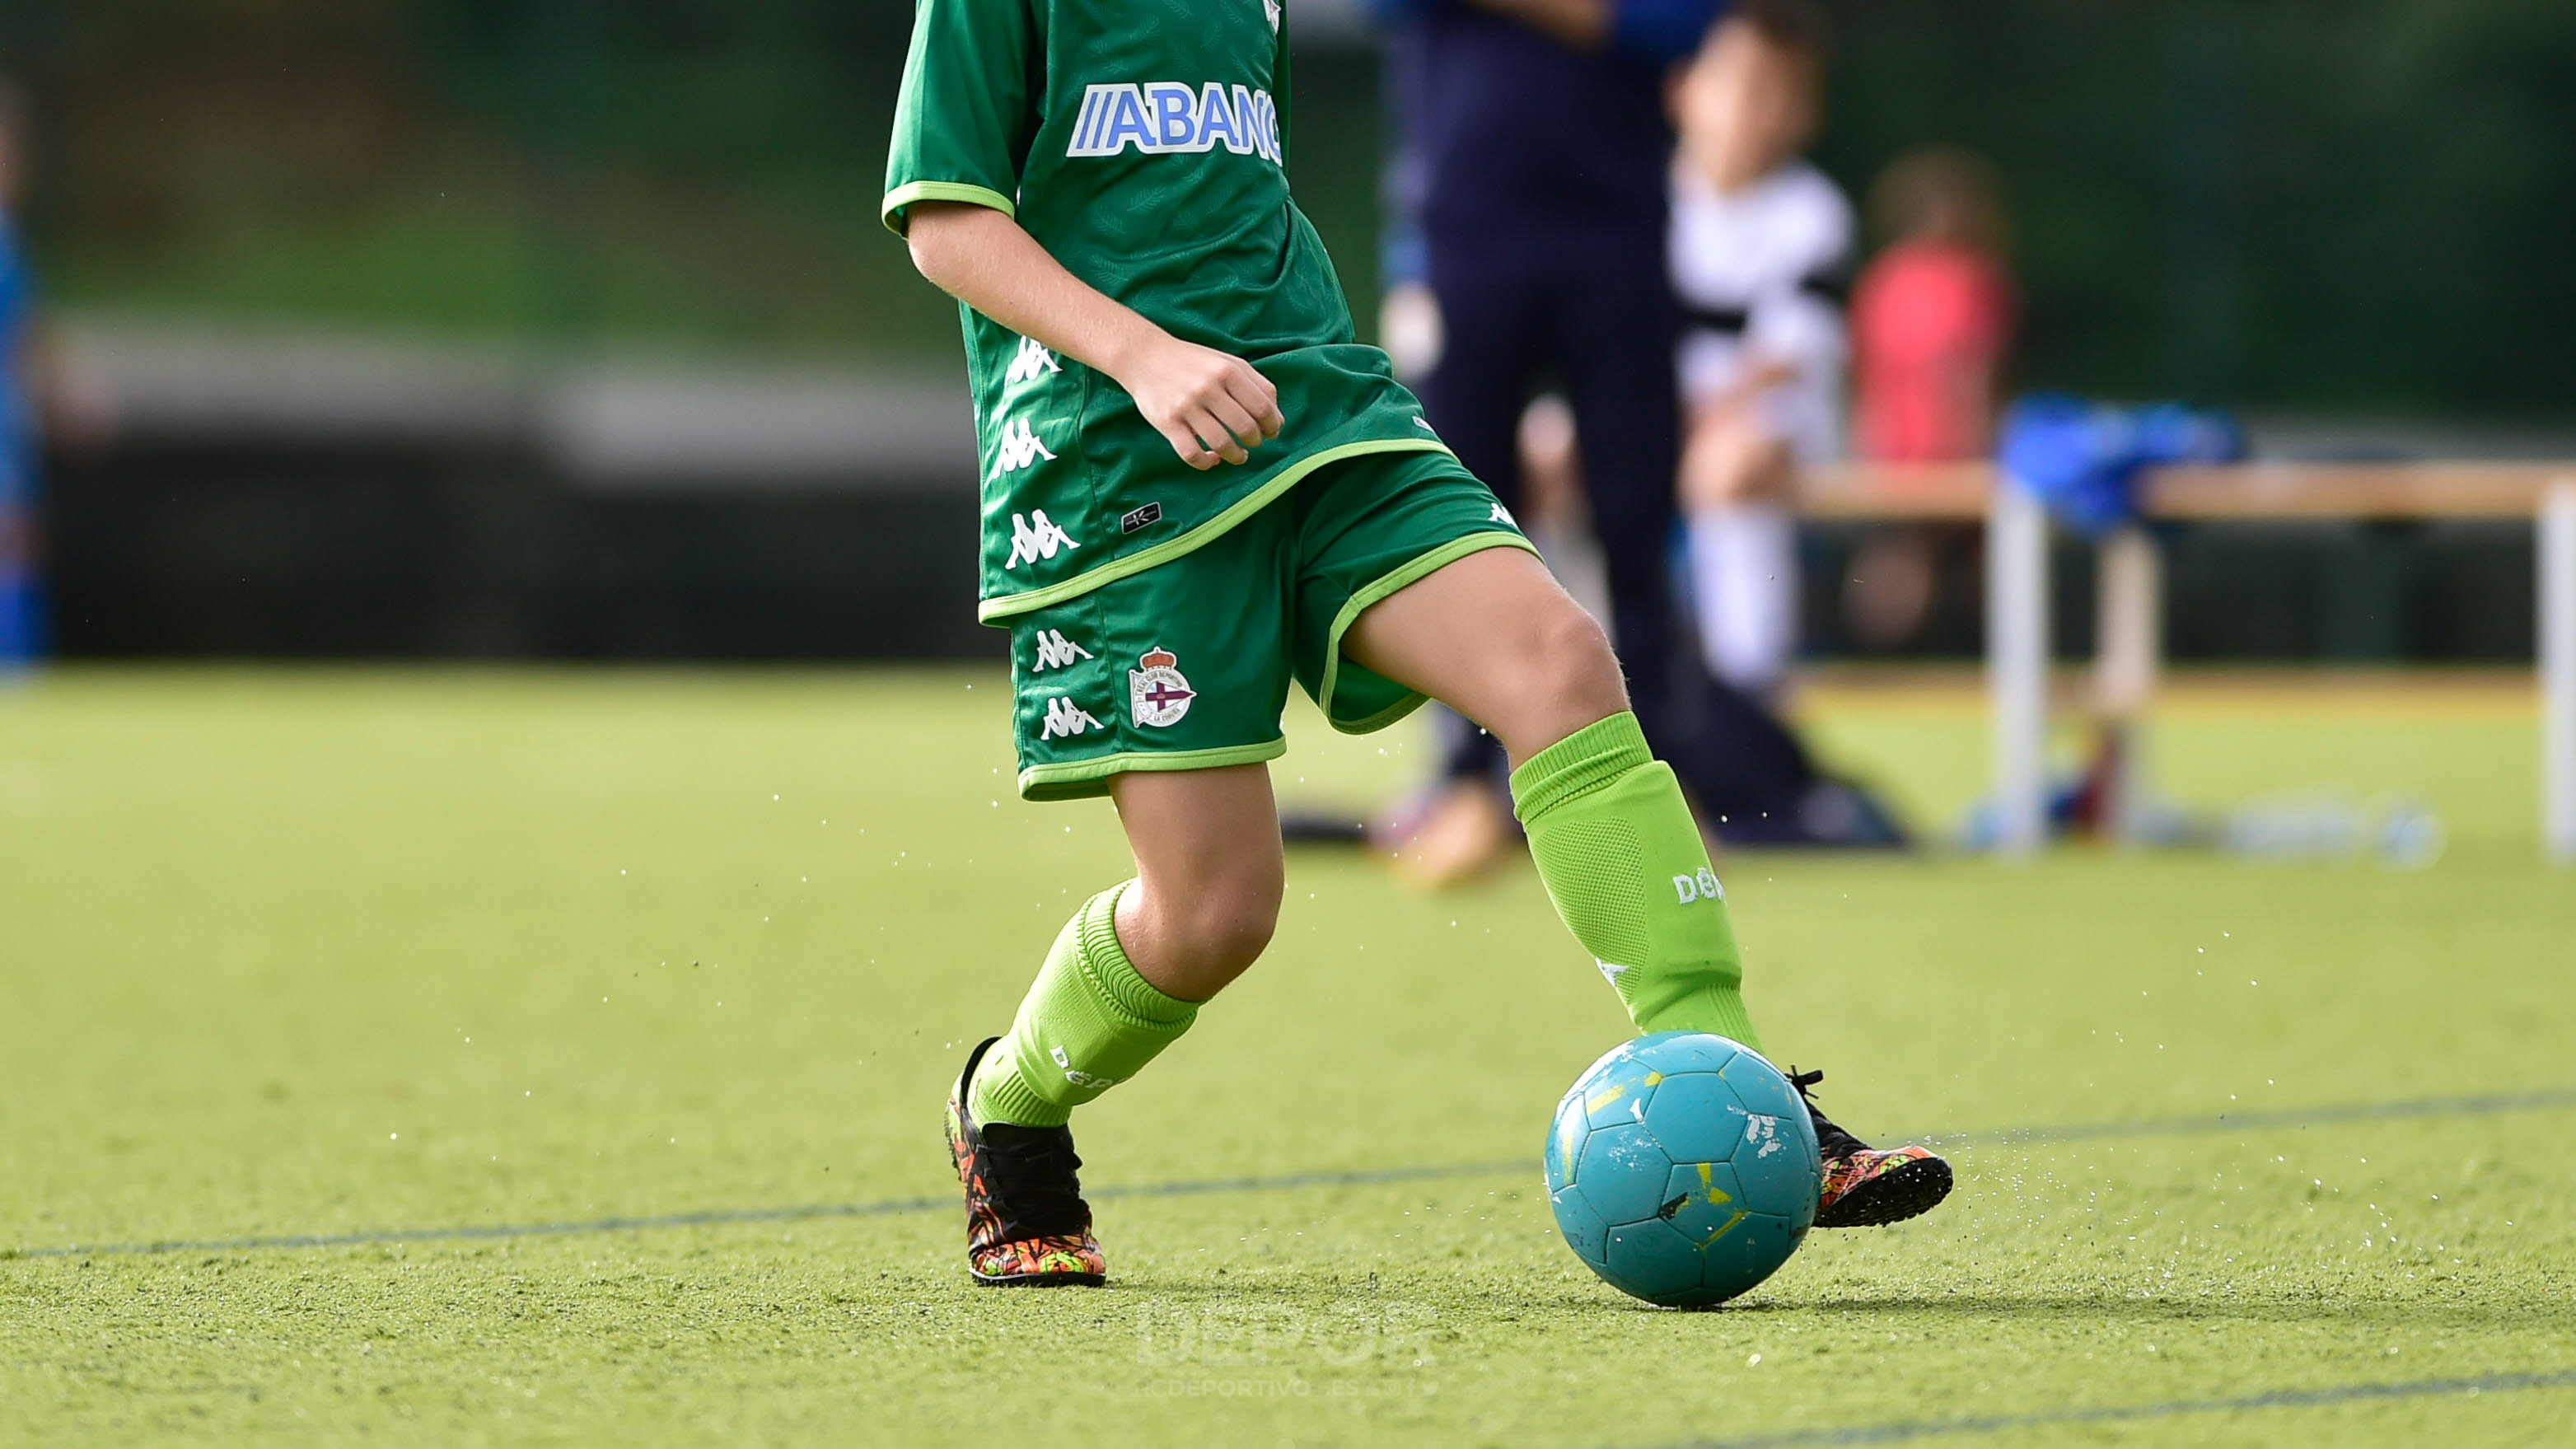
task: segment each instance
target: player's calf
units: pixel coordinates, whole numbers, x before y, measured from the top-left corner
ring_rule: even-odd
[[[1110,789],[1139,872],[1138,883],[1118,902],[1117,933],[1128,961],[1156,990],[1193,1003],[1211,999],[1256,960],[1271,940],[1284,891],[1284,860],[1267,767],[1249,765],[1210,770],[1132,772],[1113,779]]]

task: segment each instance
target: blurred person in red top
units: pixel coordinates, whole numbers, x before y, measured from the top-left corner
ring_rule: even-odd
[[[1996,174],[1984,160],[1964,151],[1937,146],[1910,152],[1891,164],[1872,188],[1868,206],[1873,229],[1889,240],[1856,282],[1849,314],[1853,359],[1855,453],[1861,461],[1889,464],[1961,463],[1990,457],[2018,306],[2007,264],[2007,231]],[[1879,650],[1901,645],[1920,631],[1930,606],[1938,553],[1961,541],[1944,536],[1957,531],[1915,526],[1870,540],[1854,559],[1845,593],[1845,616],[1858,642]]]

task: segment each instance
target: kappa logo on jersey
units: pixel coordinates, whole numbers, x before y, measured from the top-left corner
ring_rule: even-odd
[[[1178,668],[1176,656],[1157,646],[1139,657],[1139,669],[1130,671],[1131,699],[1131,716],[1140,726],[1167,727],[1178,723],[1186,714],[1196,694]]]
[[[1070,551],[1078,549],[1079,545],[1065,530],[1051,520],[1044,510],[1033,510],[1027,516],[1015,513],[1012,517],[1013,538],[1011,552],[1004,566],[1006,570],[1014,569],[1024,562],[1034,563],[1042,559],[1052,560],[1059,550]]]
[[[1047,348],[1033,339],[1024,337],[1019,342],[1017,352],[1006,373],[1005,385],[1014,385],[1037,378],[1043,373],[1062,373],[1061,365]]]
[[[1280,28],[1282,21],[1282,8],[1279,0],[1263,0],[1266,16],[1271,29],[1276,33]]]
[[[1125,514],[1121,520],[1121,535],[1131,534],[1161,521],[1164,511],[1158,501],[1141,506]]]
[[[1153,82],[1088,85],[1065,154],[1072,158],[1114,156],[1131,146],[1143,155],[1208,153],[1221,145],[1234,154],[1254,154],[1278,164],[1283,159],[1275,101],[1266,91],[1217,83]]]
[[[1032,425],[1024,419],[1006,423],[997,446],[997,473],[1006,473],[1024,470],[1041,459],[1052,461],[1056,456],[1037,436]]]
[[[1036,647],[1036,657],[1031,673],[1069,667],[1078,660],[1089,660],[1096,657],[1057,630],[1038,630],[1034,636]]]
[[[1088,731],[1104,728],[1098,719],[1077,705],[1067,696],[1054,696],[1049,698],[1041,729],[1041,740],[1078,736]]]
[[[1694,875],[1677,875],[1671,878],[1676,891],[1679,904],[1689,904],[1699,900],[1722,901],[1726,898],[1721,883],[1711,868],[1703,867]]]
[[[1512,513],[1497,501],[1493,507],[1489,521],[1505,523],[1517,530],[1517,522]]]

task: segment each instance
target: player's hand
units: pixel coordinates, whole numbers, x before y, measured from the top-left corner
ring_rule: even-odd
[[[1143,416],[1170,442],[1178,456],[1192,468],[1206,471],[1222,461],[1239,465],[1248,461],[1250,449],[1278,435],[1284,424],[1274,384],[1244,360],[1213,349],[1168,337],[1118,381],[1128,389]]]

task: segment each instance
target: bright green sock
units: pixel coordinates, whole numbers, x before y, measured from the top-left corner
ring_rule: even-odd
[[[1064,1125],[1072,1110],[1134,1075],[1193,1024],[1198,1005],[1163,994],[1137,973],[1118,941],[1114,921],[1115,904],[1132,880],[1091,898],[1064,928],[1018,1011],[1011,1032],[986,1054],[971,1085],[968,1112],[979,1125],[996,1121],[1035,1127]]]
[[[1510,783],[1533,857],[1560,916],[1616,989],[1640,1033],[1685,1029],[1719,1034],[1760,1049],[1740,992],[1742,966],[1723,894],[1699,831],[1670,767],[1653,758],[1635,715],[1623,713],[1592,724],[1534,756],[1513,772]]]

